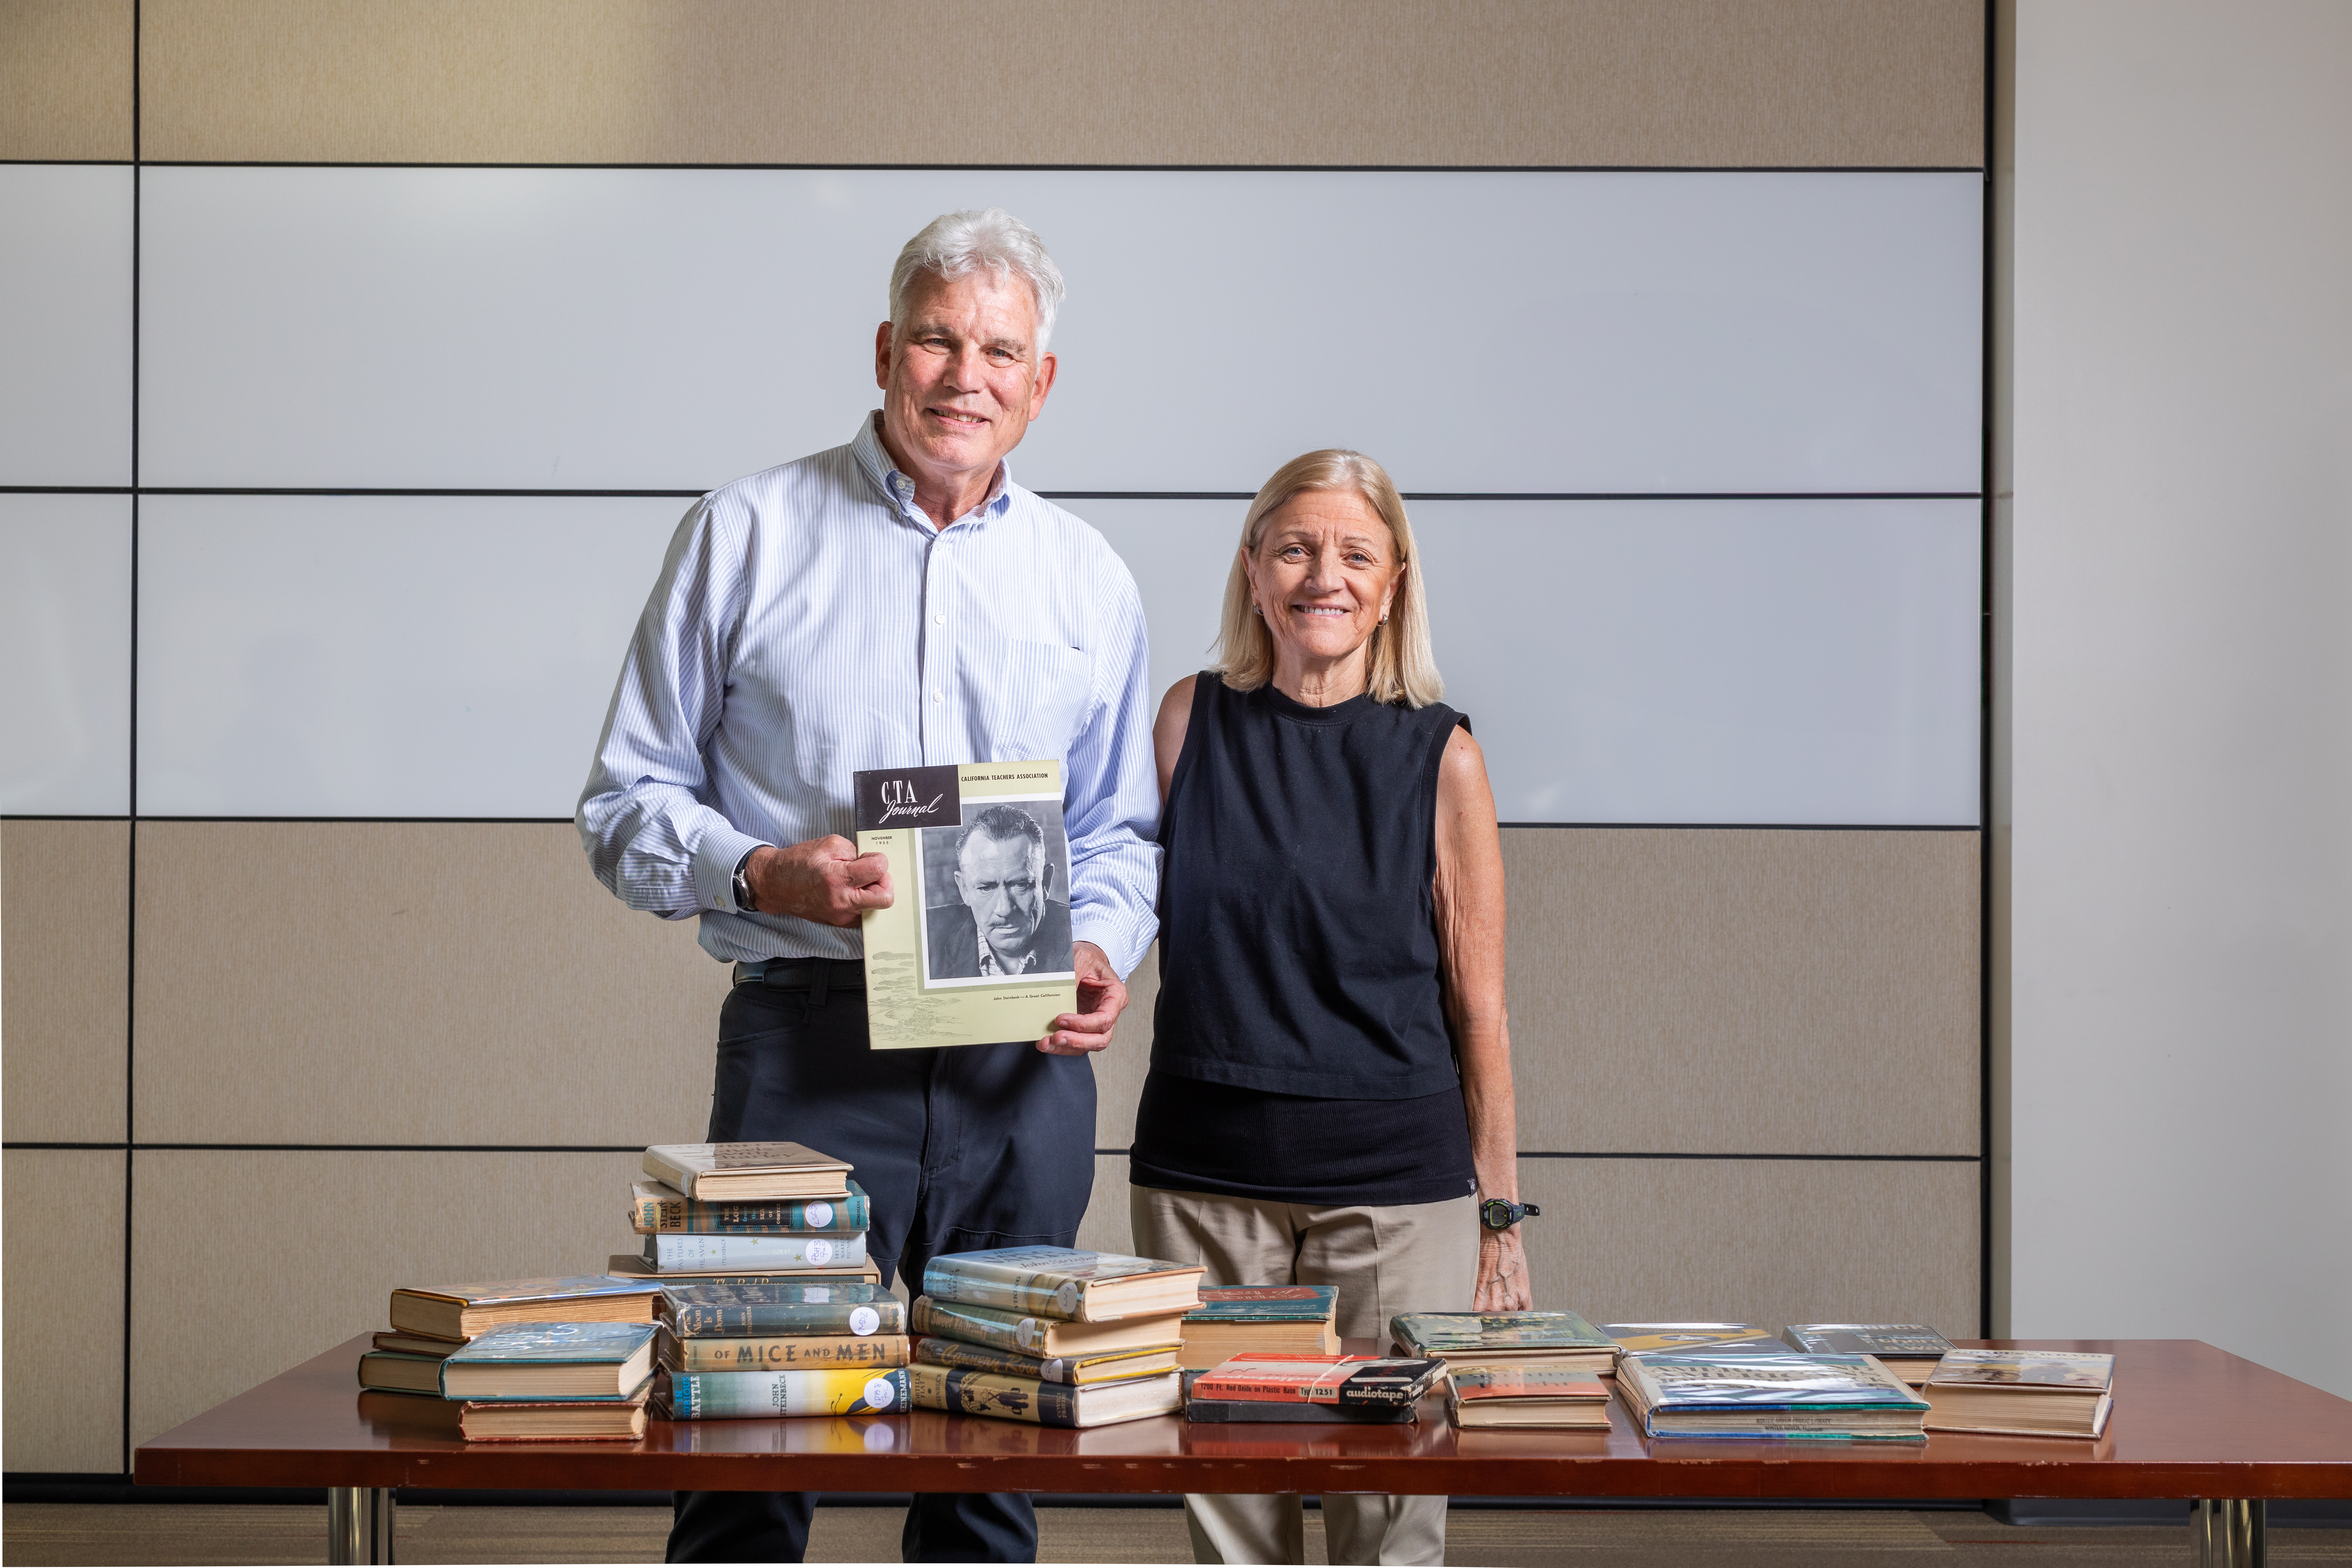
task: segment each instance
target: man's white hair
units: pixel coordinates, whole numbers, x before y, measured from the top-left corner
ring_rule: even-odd
[[[984,268],[1001,276],[1017,276],[1028,282],[1035,300],[1036,331],[1035,353],[1042,356],[1050,339],[1058,308],[1066,292],[1063,278],[1037,234],[1001,207],[950,212],[936,218],[904,246],[892,270],[889,289],[889,317],[895,332],[907,325],[908,297],[919,276],[927,275],[952,281]]]

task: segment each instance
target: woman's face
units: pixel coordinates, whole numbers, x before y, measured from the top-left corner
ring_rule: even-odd
[[[1244,556],[1253,600],[1272,633],[1280,663],[1295,659],[1319,666],[1348,658],[1364,646],[1390,607],[1402,574],[1391,531],[1371,506],[1353,491],[1307,490],[1294,497],[1265,517],[1255,552]]]

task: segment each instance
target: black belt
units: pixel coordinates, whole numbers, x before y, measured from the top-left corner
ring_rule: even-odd
[[[772,989],[807,991],[813,1002],[822,1005],[831,990],[862,991],[866,988],[865,970],[861,960],[835,960],[821,958],[779,958],[755,963],[736,963],[733,971],[733,984],[761,984]]]

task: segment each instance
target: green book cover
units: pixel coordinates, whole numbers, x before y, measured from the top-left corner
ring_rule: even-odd
[[[1337,1288],[1319,1286],[1204,1287],[1199,1290],[1202,1306],[1185,1315],[1185,1323],[1310,1322],[1333,1321],[1338,1297]]]
[[[1063,820],[1063,779],[1058,760],[900,768],[853,773],[858,850],[886,858],[895,895],[892,906],[862,916],[870,1046],[877,1050],[1036,1040],[1045,1037],[1055,1016],[1077,1010],[1070,911],[1069,850]]]
[[[1398,1344],[1420,1355],[1451,1352],[1553,1350],[1572,1351],[1612,1350],[1616,1342],[1580,1315],[1571,1311],[1526,1311],[1480,1314],[1402,1314],[1391,1320],[1391,1331]]]
[[[863,1282],[827,1284],[734,1278],[681,1282],[662,1287],[663,1314],[677,1338],[695,1338],[836,1334],[866,1336],[905,1332],[905,1306],[881,1288]]]

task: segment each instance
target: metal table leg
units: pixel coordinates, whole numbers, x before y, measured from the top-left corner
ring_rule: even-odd
[[[2193,1505],[2191,1521],[2199,1568],[2263,1568],[2266,1563],[2266,1505],[2263,1500],[2197,1500]]]
[[[328,1563],[331,1564],[390,1564],[394,1563],[394,1499],[391,1489],[352,1488],[328,1488]]]

